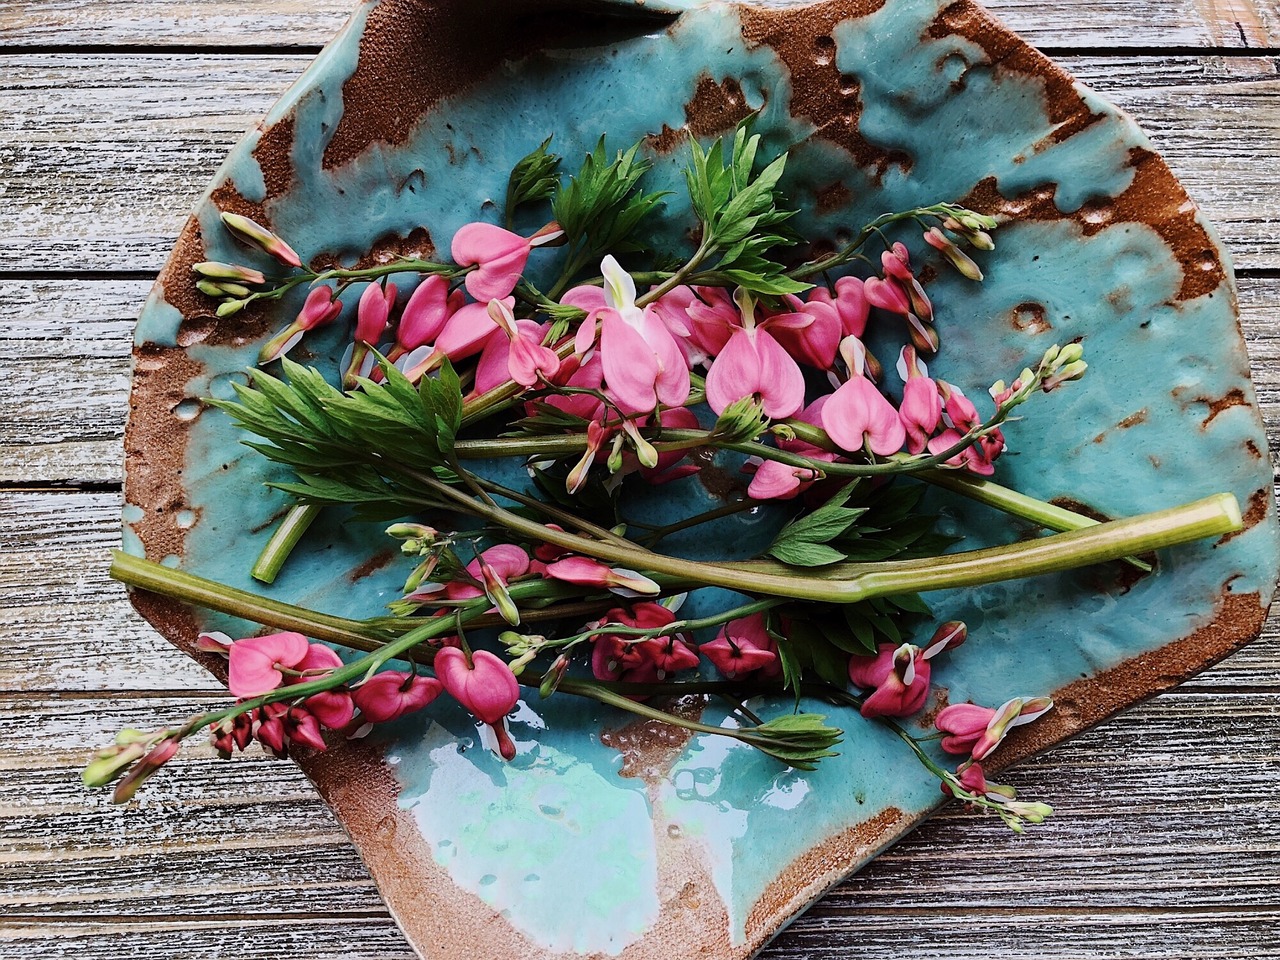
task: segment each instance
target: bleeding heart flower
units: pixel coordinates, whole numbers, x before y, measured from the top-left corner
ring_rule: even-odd
[[[269,363],[288,353],[302,338],[306,332],[332,322],[341,314],[342,302],[333,298],[334,290],[327,286],[321,286],[312,290],[308,295],[303,307],[295,320],[270,339],[261,349],[258,359],[259,364]]]
[[[529,569],[529,556],[524,550],[514,544],[499,544],[484,551],[465,568],[474,581],[483,582],[484,568],[488,568],[504,587],[512,580],[527,573]],[[445,594],[450,599],[472,599],[483,595],[484,591],[473,583],[462,581],[455,581],[445,585]]]
[[[440,275],[432,275],[423,280],[414,291],[405,306],[396,329],[396,342],[386,357],[393,363],[402,357],[421,347],[433,343],[443,329],[450,316],[464,305],[465,299],[460,291],[449,292],[449,283]]]
[[[766,459],[757,467],[747,491],[748,497],[758,500],[776,499],[780,500],[791,499],[808,489],[818,478],[813,468],[801,467]],[[837,458],[835,454],[799,439],[790,440],[780,439],[776,442],[780,449],[805,456],[811,459],[833,463]],[[816,426],[821,426],[821,413],[831,395],[820,396],[796,418]]]
[[[228,688],[237,699],[246,699],[262,695],[279,687],[284,681],[283,669],[294,669],[308,656],[310,645],[305,636],[291,631],[234,641],[229,653]]]
[[[840,317],[834,305],[813,299],[806,303],[793,295],[785,295],[783,300],[791,312],[776,314],[762,324],[769,332],[796,360],[821,370],[829,369],[834,362],[840,342],[844,335]]]
[[[804,378],[795,360],[765,329],[755,323],[754,302],[746,292],[739,290],[736,296],[742,312],[742,326],[735,329],[711,365],[706,378],[707,402],[718,416],[733,403],[747,397],[756,397],[761,401],[766,415],[774,419],[790,417],[804,406]]]
[[[574,556],[554,561],[545,566],[545,575],[553,579],[580,585],[602,587],[622,596],[633,597],[658,594],[661,589],[657,583],[635,571],[622,568],[613,568],[593,558]]]
[[[822,411],[822,424],[825,430],[840,447],[852,453],[860,451],[866,446],[877,456],[888,456],[899,451],[906,440],[906,432],[895,408],[867,377],[855,374],[832,394]]]
[[[503,299],[511,294],[524,270],[532,248],[553,242],[564,234],[557,224],[549,224],[528,239],[495,225],[476,222],[464,226],[454,235],[451,246],[451,254],[456,264],[477,267],[466,274],[464,282],[468,293],[478,301],[486,303],[494,299]]]
[[[874,690],[864,701],[860,711],[864,717],[907,717],[922,710],[928,698],[931,667],[918,647],[908,643],[896,647],[892,644],[880,644],[876,656],[854,656],[850,658],[849,671],[851,682],[857,687]]]
[[[943,750],[955,754],[969,754],[973,760],[982,760],[993,752],[1012,728],[1030,723],[1052,708],[1052,699],[1043,697],[1029,699],[1013,698],[995,709],[968,703],[951,705],[940,711],[935,721],[936,728],[946,734],[941,743]]]
[[[667,407],[682,406],[690,392],[689,370],[683,353],[665,324],[652,308],[641,309],[635,304],[636,292],[634,281],[611,255],[601,263],[607,307],[598,312],[600,323],[600,351],[607,394],[625,415],[634,416],[651,413],[660,405]]]
[[[559,369],[560,361],[555,351],[541,344],[541,330],[535,326],[535,333],[531,333],[528,328],[519,327],[509,305],[499,300],[492,300],[488,305],[488,314],[508,340],[507,365],[510,379],[524,387],[531,387],[540,381],[551,381]]]
[[[433,677],[398,671],[384,671],[376,674],[355,689],[352,696],[364,719],[372,723],[388,722],[406,714],[418,711],[433,702],[443,689],[442,683]]]
[[[519,699],[519,684],[507,663],[488,651],[475,651],[468,660],[466,653],[460,649],[448,647],[437,652],[434,662],[435,673],[446,691],[479,720],[492,727],[498,738],[501,756],[508,760],[513,759],[516,751],[505,726],[506,715],[514,708]]]
[[[925,450],[929,439],[941,421],[942,407],[937,384],[931,379],[913,347],[905,345],[900,356],[899,371],[905,382],[902,402],[897,413],[907,434],[907,448],[910,453],[917,454]]]
[[[808,293],[809,303],[825,303],[834,307],[839,317],[844,337],[851,335],[861,338],[865,332],[871,306],[867,299],[863,281],[855,277],[843,277],[836,281],[834,295],[824,286],[818,286]]]
[[[715,640],[700,645],[699,650],[728,679],[736,679],[751,673],[759,672],[761,678],[772,678],[781,674],[781,664],[776,651],[776,642],[768,635],[763,612],[728,622],[722,627]]]

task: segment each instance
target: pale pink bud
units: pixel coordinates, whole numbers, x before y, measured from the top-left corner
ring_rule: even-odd
[[[247,217],[229,212],[222,212],[221,217],[224,224],[233,235],[243,242],[267,253],[286,265],[293,267],[301,267],[301,261],[297,253],[282,239],[270,230]]]

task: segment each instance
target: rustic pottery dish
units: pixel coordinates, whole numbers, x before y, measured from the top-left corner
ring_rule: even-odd
[[[949,701],[999,702],[1010,688],[1053,695],[1058,708],[1003,748],[1002,764],[1044,748],[1202,669],[1255,637],[1271,599],[1279,561],[1269,462],[1238,323],[1230,261],[1201,215],[1136,126],[967,0],[837,0],[819,4],[579,0],[369,0],[272,111],[233,151],[186,227],[136,329],[124,520],[126,549],[247,589],[249,566],[286,498],[261,486],[274,472],[201,397],[226,397],[265,339],[302,299],[217,320],[188,277],[193,262],[245,257],[216,225],[219,211],[242,212],[280,232],[309,260],[362,266],[403,253],[424,255],[501,193],[509,167],[550,132],[563,155],[583,153],[606,131],[618,146],[646,137],[658,184],[677,175],[688,136],[713,137],[755,110],[768,147],[793,150],[786,193],[802,208],[806,232],[833,237],[885,211],[945,200],[1012,217],[980,288],[940,273],[945,378],[972,390],[1056,343],[1083,337],[1089,351],[1091,387],[1055,396],[1053,413],[1012,426],[1002,470],[1011,484],[1042,499],[1069,498],[1104,515],[1134,515],[1229,489],[1245,508],[1243,532],[1162,554],[1156,574],[1133,580],[1114,567],[929,596],[940,619],[965,619],[976,639],[954,655],[945,679]],[[887,733],[852,722],[840,756],[811,773],[788,771],[751,749],[693,740],[556,698],[522,704],[511,725],[522,752],[507,765],[479,746],[467,715],[442,705],[398,723],[386,739],[348,744],[301,762],[355,841],[396,918],[423,957],[748,957],[832,885],[897,840],[941,804],[936,782]],[[405,577],[376,528],[325,520],[271,590],[276,597],[348,616],[379,615]],[[197,631],[245,626],[139,592],[134,603],[170,640],[191,653]],[[968,548],[1030,532],[991,522],[984,506],[938,500]],[[343,337],[335,331],[307,346],[332,369]],[[735,518],[718,530],[725,544],[751,537]],[[693,479],[679,497],[714,497]]]

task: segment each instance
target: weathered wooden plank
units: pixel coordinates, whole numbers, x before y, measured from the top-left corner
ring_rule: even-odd
[[[0,46],[10,48],[112,44],[127,45],[189,45],[237,47],[249,45],[318,45],[326,42],[342,24],[353,5],[349,0],[263,3],[237,0],[41,0],[0,5]],[[1056,47],[1073,46],[1100,47],[1170,46],[1274,47],[1280,43],[1280,8],[1274,0],[1165,0],[1140,4],[1127,0],[990,0],[985,6],[1034,44]]]
[[[1272,866],[1279,844],[1268,827],[1280,812],[1270,767],[1280,727],[1280,694],[1164,696],[1007,774],[1026,794],[1054,801],[1059,816],[1023,838],[1013,837],[992,821],[952,811],[926,826],[836,891],[786,934],[767,957],[846,956],[835,949],[858,944],[859,955],[886,956],[897,930],[896,957],[935,957],[961,917],[976,957],[997,955],[1016,929],[1038,931],[1037,956],[1105,956],[1126,936],[1145,938],[1165,929],[1171,957],[1236,955],[1212,950],[1216,938],[1230,930],[1244,957],[1274,930],[1280,881]],[[22,787],[0,801],[0,907],[8,917],[0,941],[25,944],[37,927],[69,953],[91,937],[153,933],[138,949],[159,951],[165,943],[250,956],[278,933],[254,923],[277,911],[297,914],[290,956],[321,956],[332,924],[382,931],[372,885],[333,820],[293,766],[252,757],[216,762],[207,746],[195,742],[125,808],[109,807],[102,792],[85,792],[73,778],[82,751],[115,724],[158,726],[186,707],[182,700],[0,697],[5,781]],[[390,935],[378,945],[388,950],[399,948]]]
[[[5,194],[9,224],[0,235],[0,269],[25,273],[53,269],[149,271],[160,268],[188,210],[231,145],[258,119],[308,61],[298,56],[128,55],[58,55],[0,56],[0,190]],[[1069,57],[1064,64],[1116,100],[1142,122],[1232,248],[1240,267],[1280,268],[1280,199],[1257,173],[1280,165],[1280,79],[1272,59],[1229,57],[1125,58]]]
[[[1078,960],[1139,956],[1147,960],[1252,960],[1280,956],[1274,942],[1279,925],[1276,912],[1200,912],[1190,909],[1176,913],[1110,912],[1093,918],[1069,912],[1040,915],[1007,910],[989,913],[891,911],[887,914],[860,914],[854,917],[827,917],[817,908],[790,928],[760,955],[761,960],[845,960],[854,953],[862,960],[989,960],[993,957],[1026,957],[1028,943],[1035,943],[1033,956],[1047,960]],[[174,920],[162,923],[107,923],[48,926],[10,921],[0,928],[0,944],[9,944],[23,960],[59,960],[104,955],[125,943],[133,960],[224,960],[228,957],[288,956],[294,960],[415,960],[389,920],[303,919],[252,917],[227,922]]]

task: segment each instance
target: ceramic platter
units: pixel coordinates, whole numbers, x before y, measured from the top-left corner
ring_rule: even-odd
[[[1091,366],[1086,388],[1060,391],[1012,429],[998,478],[1042,499],[1068,498],[1107,515],[1131,515],[1230,490],[1244,507],[1243,533],[1162,553],[1157,574],[1131,582],[1109,568],[929,596],[939,619],[965,619],[973,637],[938,673],[947,700],[997,703],[1014,694],[1053,694],[1058,709],[1004,748],[1002,763],[1044,748],[1197,671],[1255,637],[1270,601],[1278,563],[1266,440],[1252,391],[1228,257],[1192,202],[1133,123],[966,0],[841,0],[813,5],[529,0],[368,1],[272,111],[231,153],[183,232],[138,325],[127,457],[125,540],[128,550],[249,589],[248,568],[286,502],[262,483],[276,475],[200,397],[226,397],[267,336],[295,313],[302,298],[219,321],[188,279],[192,262],[246,257],[216,225],[219,210],[239,211],[274,227],[311,262],[366,266],[401,253],[428,255],[466,221],[492,213],[513,163],[551,133],[560,154],[579,157],[605,132],[617,147],[643,139],[654,162],[653,185],[677,187],[689,137],[710,139],[755,110],[768,152],[792,149],[785,190],[802,212],[801,232],[836,240],[881,212],[946,200],[1008,218],[981,286],[940,273],[931,282],[945,346],[933,370],[974,395],[1055,343],[1082,338]],[[832,885],[886,848],[940,805],[938,786],[882,729],[850,718],[841,756],[808,775],[789,771],[744,747],[680,736],[565,697],[521,704],[511,721],[520,756],[504,765],[481,747],[469,716],[438,704],[374,740],[339,746],[301,763],[352,836],[392,911],[424,958],[747,958]],[[305,543],[271,593],[347,617],[380,614],[406,576],[377,529],[329,520]],[[138,593],[138,609],[184,650],[202,627],[243,635],[250,627]],[[933,502],[973,548],[1031,534],[982,508],[940,497]],[[703,509],[717,494],[692,477],[650,499],[654,513]],[[726,520],[704,538],[718,552],[751,540],[753,519]],[[345,329],[306,344],[316,362],[334,370]],[[680,244],[691,220],[677,193],[668,203],[669,244]]]

